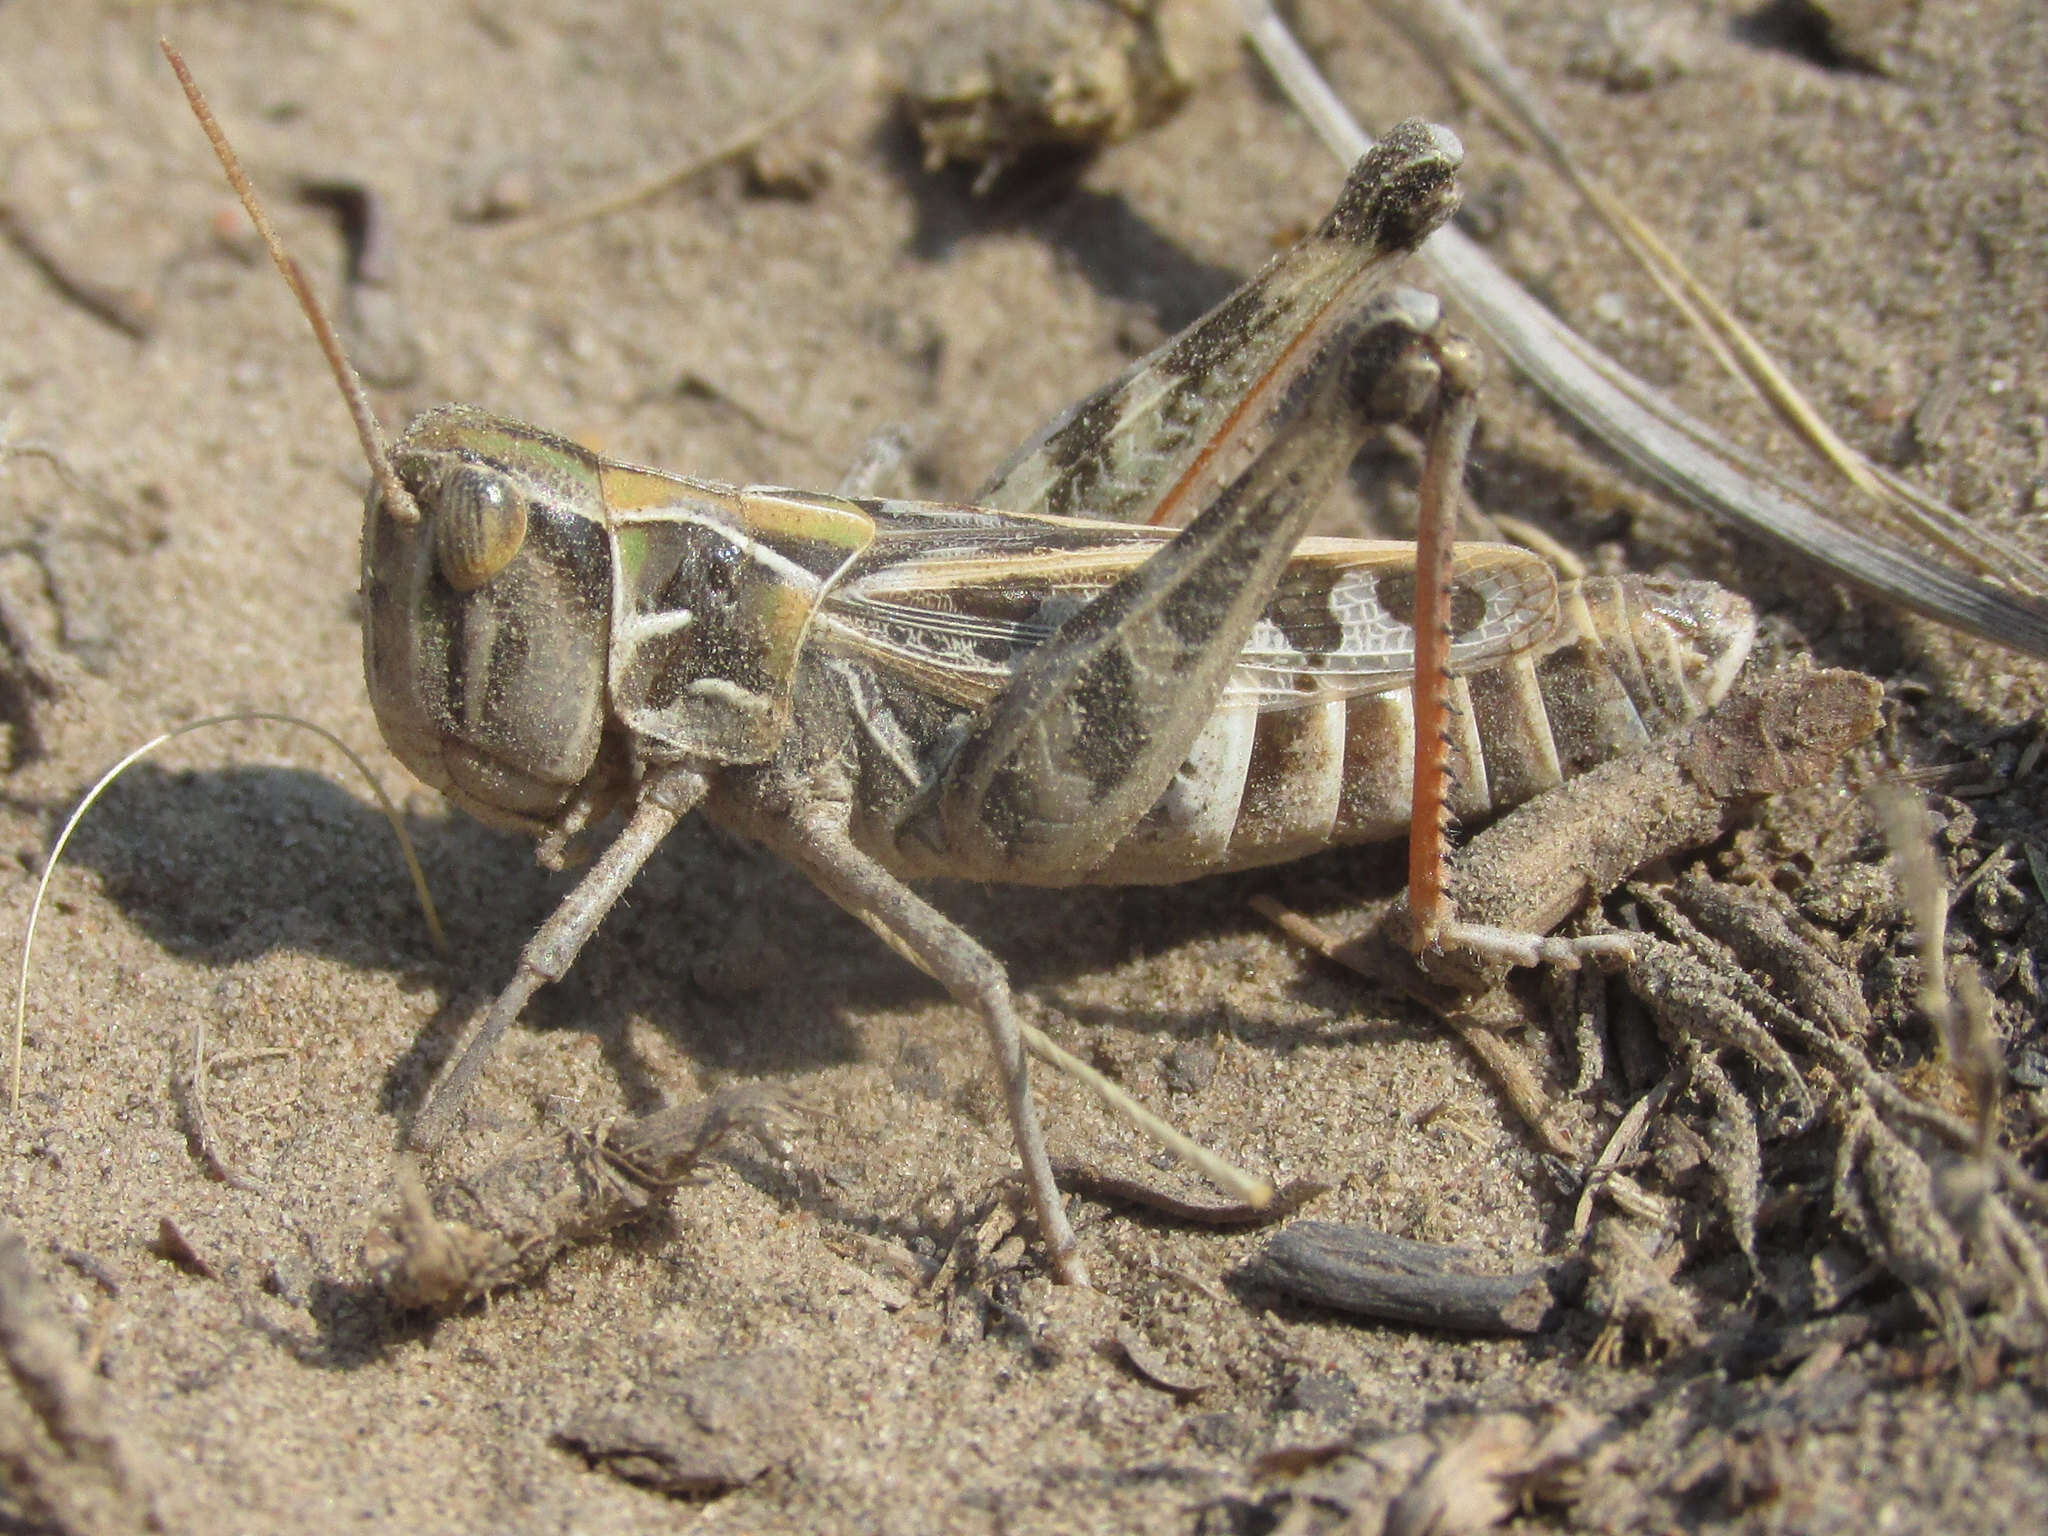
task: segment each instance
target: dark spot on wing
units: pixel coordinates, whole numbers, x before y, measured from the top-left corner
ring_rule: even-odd
[[[1055,516],[1108,515],[1108,509],[1091,511],[1103,501],[1102,480],[1110,457],[1106,446],[1123,418],[1122,392],[1113,390],[1096,396],[1046,442],[1044,451],[1057,472],[1047,493],[1044,511]]]
[[[1392,619],[1413,629],[1417,588],[1415,572],[1409,570],[1382,575],[1374,582],[1375,596],[1378,604]]]
[[[1393,619],[1413,629],[1414,621],[1417,577],[1412,570],[1379,576],[1374,585],[1377,602]],[[1484,592],[1470,585],[1454,580],[1450,596],[1449,627],[1454,640],[1464,639],[1487,617],[1488,601]]]
[[[1070,471],[1087,459],[1097,454],[1121,418],[1119,391],[1107,391],[1091,400],[1046,443],[1047,457],[1062,471]]]
[[[1453,637],[1465,637],[1484,621],[1487,615],[1488,602],[1484,593],[1454,579],[1450,604],[1450,624]]]
[[[1279,629],[1291,648],[1314,664],[1319,664],[1341,644],[1342,627],[1329,611],[1326,590],[1320,594],[1321,601],[1295,600],[1275,612],[1270,604],[1266,615]]]

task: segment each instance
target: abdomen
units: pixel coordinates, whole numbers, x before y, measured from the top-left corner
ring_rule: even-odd
[[[1589,767],[1634,749],[1706,712],[1731,688],[1754,638],[1754,615],[1745,599],[1708,583],[1624,577],[1586,579],[1561,589],[1559,630],[1545,646],[1453,682],[1450,805],[1459,821],[1478,820],[1513,807]],[[1173,783],[1137,826],[1080,880],[1107,884],[1168,883],[1298,858],[1327,847],[1405,837],[1412,795],[1414,716],[1411,691],[1405,688],[1302,709],[1220,711],[1210,720]]]

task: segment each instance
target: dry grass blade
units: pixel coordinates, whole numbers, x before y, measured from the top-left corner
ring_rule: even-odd
[[[1446,1007],[1437,1016],[1478,1059],[1511,1108],[1549,1154],[1566,1159],[1576,1158],[1580,1150],[1556,1115],[1556,1105],[1523,1055],[1489,1022],[1461,1009]],[[1375,982],[1386,980],[1385,974],[1354,944],[1268,896],[1254,896],[1250,904],[1291,939]]]
[[[799,120],[813,108],[841,78],[843,67],[836,65],[825,70],[782,106],[739,128],[709,148],[690,155],[622,189],[607,193],[558,212],[541,214],[507,227],[500,237],[509,242],[522,241],[592,222],[646,203],[754,150],[764,139]]]
[[[1842,439],[1742,323],[1620,198],[1581,164],[1555,128],[1527,78],[1508,61],[1479,18],[1457,0],[1408,0],[1400,14],[1427,50],[1460,65],[1460,81],[1475,82],[1492,96],[1500,111],[1537,142],[1696,331],[1723,368],[1749,386],[1798,437],[1902,530],[1920,535],[1975,570],[2021,591],[2048,592],[2048,568],[2018,546],[1978,529],[1953,508],[1872,462]]]
[[[1027,1022],[1019,1027],[1027,1049],[1090,1091],[1113,1114],[1144,1134],[1223,1190],[1254,1208],[1263,1208],[1275,1199],[1275,1190],[1269,1180],[1248,1175],[1204,1147],[1149,1110],[1110,1079],[1056,1043]]]
[[[21,1070],[34,935],[48,888],[68,843],[87,812],[115,780],[135,764],[177,738],[209,727],[266,720],[314,732],[342,752],[365,778],[396,836],[436,951],[446,952],[445,934],[414,847],[395,806],[366,762],[335,734],[316,724],[290,715],[264,711],[245,711],[200,719],[157,736],[124,756],[95,782],[66,821],[54,843],[37,886],[23,935],[17,981],[17,1003],[9,1076],[9,1113],[19,1111]]]
[[[1654,484],[1687,504],[1733,520],[1862,588],[1936,620],[2033,655],[2048,656],[2048,598],[2012,592],[1974,575],[1932,562],[1924,553],[1879,540],[1828,511],[1808,492],[1736,447],[1585,341],[1500,270],[1480,248],[1453,227],[1436,232],[1420,253],[1437,287],[1559,407]],[[1372,143],[1266,0],[1240,0],[1247,39],[1318,134],[1348,166]]]
[[[849,50],[773,109],[744,124],[710,147],[686,156],[624,188],[601,194],[567,209],[537,215],[508,226],[500,237],[509,242],[519,242],[599,220],[646,203],[758,148],[766,139],[804,118],[841,84],[859,56],[857,51]],[[891,20],[900,7],[900,0],[889,0],[868,18],[864,29],[872,34]]]

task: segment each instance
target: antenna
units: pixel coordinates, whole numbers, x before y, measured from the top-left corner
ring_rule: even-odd
[[[333,373],[348,408],[385,512],[405,524],[421,522],[420,508],[393,468],[361,381],[347,357],[333,326],[297,262],[286,252],[252,184],[177,49],[165,38],[159,43],[223,169],[283,277],[296,296]]]

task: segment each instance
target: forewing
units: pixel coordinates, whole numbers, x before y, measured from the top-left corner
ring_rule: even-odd
[[[933,694],[967,706],[982,703],[1006,686],[1020,657],[1040,644],[1069,616],[1144,560],[1173,534],[1137,526],[898,502],[871,505],[879,533],[873,545],[831,595],[820,618],[819,640],[908,676]],[[1397,542],[1314,538],[1301,544],[1225,685],[1221,705],[1273,709],[1305,707],[1407,685],[1413,670],[1414,545]],[[1466,672],[1542,642],[1556,621],[1556,577],[1539,557],[1507,545],[1460,545],[1454,575],[1452,668]]]
[[[993,697],[1009,683],[1018,658],[1046,640],[1064,619],[1171,539],[1171,531],[925,503],[878,502],[867,504],[879,531],[875,542],[829,598],[819,618],[818,641],[902,673],[938,697],[973,706]]]

